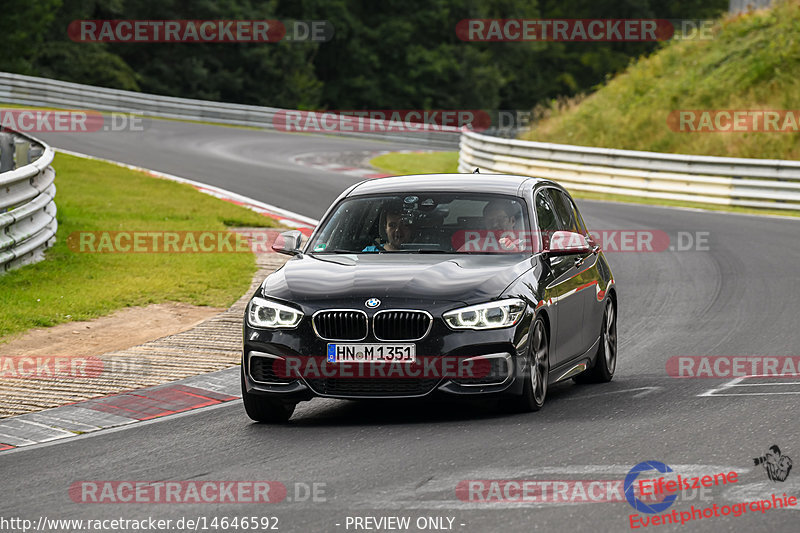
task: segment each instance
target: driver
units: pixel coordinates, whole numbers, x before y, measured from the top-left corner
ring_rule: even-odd
[[[368,246],[362,250],[365,252],[376,251],[399,251],[403,249],[402,244],[409,242],[412,236],[412,227],[409,223],[408,219],[403,216],[401,210],[392,210],[386,212],[385,221],[385,230],[388,242],[382,247],[378,244]]]

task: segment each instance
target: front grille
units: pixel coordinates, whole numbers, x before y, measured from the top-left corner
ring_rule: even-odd
[[[367,334],[367,318],[366,314],[360,311],[352,310],[339,310],[337,311],[324,311],[317,314],[313,317],[313,323],[315,331],[320,338],[327,340],[361,340],[365,338]]]
[[[252,356],[250,359],[250,375],[253,380],[260,382],[280,384],[289,384],[295,381],[295,379],[278,376],[273,368],[273,364],[278,360],[268,357]],[[288,375],[284,370],[281,375]]]
[[[431,317],[426,313],[419,311],[408,311],[399,310],[395,311],[383,311],[375,314],[373,321],[375,337],[380,340],[390,341],[413,340],[418,340],[424,337],[427,333],[431,325]]]
[[[320,394],[357,397],[361,396],[384,397],[395,396],[420,396],[431,392],[440,380],[436,379],[424,379],[402,378],[395,379],[379,378],[330,378],[328,379],[308,379],[306,383],[316,392]]]

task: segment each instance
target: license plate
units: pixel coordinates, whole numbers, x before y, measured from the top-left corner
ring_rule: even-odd
[[[337,363],[355,362],[360,363],[380,363],[389,362],[414,363],[416,359],[415,344],[352,344],[330,343],[327,346],[327,361]]]

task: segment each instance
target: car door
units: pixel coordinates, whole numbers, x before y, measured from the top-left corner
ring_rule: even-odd
[[[555,327],[551,334],[551,366],[554,367],[565,361],[582,353],[583,342],[582,325],[584,308],[583,295],[577,291],[580,270],[576,265],[577,255],[550,256],[547,260],[551,272],[549,282],[545,288],[545,299],[553,304],[555,312]],[[539,190],[536,194],[535,202],[538,222],[544,246],[549,248],[549,235],[556,231],[573,231],[563,204],[556,204],[552,195],[559,192],[557,189],[547,187]]]
[[[605,288],[602,284],[602,276],[598,267],[599,253],[600,248],[590,235],[575,202],[568,195],[564,195],[574,213],[581,234],[585,236],[593,248],[591,253],[585,254],[585,258],[580,275],[582,279],[582,292],[584,296],[584,306],[583,325],[584,345],[587,350],[599,339],[602,320],[605,309],[605,301],[598,300],[598,291]]]
[[[599,277],[597,269],[598,254],[595,250],[568,256],[576,268],[571,281],[572,286],[583,303],[583,310],[582,317],[579,321],[581,328],[580,338],[581,338],[579,353],[583,353],[590,348],[598,336],[601,317],[597,317],[598,311],[602,314],[602,307],[597,300],[597,284]],[[595,245],[574,202],[568,194],[563,191],[553,189],[552,193],[556,206],[556,214],[562,213],[572,229],[570,230],[585,236],[591,245]]]

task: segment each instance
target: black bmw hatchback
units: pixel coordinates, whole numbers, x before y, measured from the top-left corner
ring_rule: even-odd
[[[513,175],[443,174],[393,177],[362,182],[348,189],[336,200],[302,249],[300,232],[290,230],[279,237],[273,249],[293,256],[284,266],[266,278],[247,305],[243,330],[242,391],[245,410],[254,421],[277,422],[289,420],[298,402],[318,397],[357,399],[424,397],[435,394],[497,396],[510,411],[537,411],[544,405],[548,384],[572,378],[579,382],[607,382],[614,376],[617,354],[617,295],[613,275],[604,254],[592,239],[572,198],[560,185],[548,180]]]

